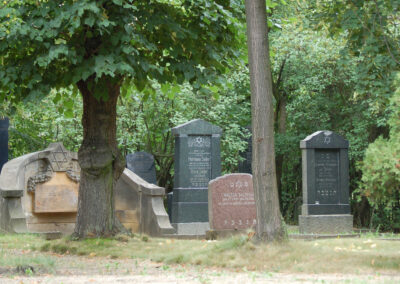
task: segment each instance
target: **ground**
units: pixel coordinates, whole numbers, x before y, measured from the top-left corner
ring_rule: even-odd
[[[244,283],[341,283],[375,283],[379,282],[390,283],[400,283],[400,274],[383,274],[379,273],[363,275],[357,274],[342,274],[338,273],[330,274],[282,273],[250,271],[239,269],[206,268],[197,266],[176,264],[168,265],[147,260],[129,259],[112,259],[108,257],[60,255],[52,253],[47,253],[48,257],[53,260],[54,264],[47,268],[42,268],[35,272],[23,271],[18,272],[14,270],[4,271],[0,276],[0,283],[123,283]],[[12,254],[36,257],[42,254],[37,252],[25,252],[21,250],[13,250]]]
[[[34,235],[0,235],[0,283],[160,283],[334,283],[400,283],[400,238],[383,239],[375,236],[364,236],[360,238],[304,241],[305,240],[291,240],[285,243],[275,244],[254,245],[244,235],[221,241],[158,239],[137,235],[132,238],[102,239],[94,239],[82,241],[73,241],[67,238],[59,240],[49,241]]]

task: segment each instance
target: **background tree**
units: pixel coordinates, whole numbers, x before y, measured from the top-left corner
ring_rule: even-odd
[[[398,88],[392,97],[390,106],[392,113],[389,120],[390,134],[388,138],[380,137],[370,144],[366,151],[364,160],[360,164],[360,168],[363,174],[359,187],[360,193],[368,198],[376,213],[372,216],[371,225],[382,230],[400,232],[400,79],[399,75],[397,84]]]
[[[273,95],[272,91],[272,81],[269,58],[269,47],[267,26],[266,7],[265,0],[246,0],[246,13],[249,63],[251,94],[252,120],[252,162],[253,182],[257,214],[256,236],[258,240],[265,241],[278,240],[283,238],[285,233],[282,224],[282,220],[280,211],[276,176],[275,159],[274,134],[274,111],[272,99]]]
[[[231,58],[235,56],[235,1],[220,0],[216,1],[201,0],[197,1],[126,1],[118,0],[88,1],[5,1],[0,11],[0,52],[1,56],[0,73],[0,97],[2,101],[27,99],[35,102],[49,93],[52,88],[75,86],[82,96],[83,102],[82,124],[83,128],[83,141],[78,153],[81,172],[77,220],[75,230],[76,237],[111,235],[122,229],[114,214],[113,189],[126,164],[117,147],[116,130],[116,108],[122,85],[132,81],[139,90],[151,90],[150,79],[161,83],[190,81],[198,87],[208,83],[209,79],[224,71]]]

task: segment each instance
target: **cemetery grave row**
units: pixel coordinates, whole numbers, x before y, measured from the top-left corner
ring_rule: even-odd
[[[127,155],[127,167],[117,185],[115,207],[117,216],[126,227],[134,232],[141,232],[156,236],[188,235],[195,236],[203,236],[208,232],[239,232],[253,227],[257,224],[255,202],[251,171],[251,143],[240,168],[250,173],[240,173],[221,176],[220,138],[223,132],[220,128],[203,120],[196,119],[171,129],[175,139],[175,171],[173,192],[168,195],[168,215],[163,205],[164,189],[157,186],[154,157],[144,151]],[[80,170],[76,153],[69,152],[59,143],[54,143],[43,151],[29,154],[10,161],[5,164],[0,176],[0,228],[7,231],[20,232],[37,232],[60,231],[64,233],[71,233],[74,227],[77,208]],[[303,162],[303,200],[302,213],[299,217],[300,232],[304,234],[351,233],[353,216],[350,215],[348,179],[348,141],[335,133],[328,131],[318,131],[300,142]],[[8,125],[8,121],[0,123],[0,131],[4,132]]]

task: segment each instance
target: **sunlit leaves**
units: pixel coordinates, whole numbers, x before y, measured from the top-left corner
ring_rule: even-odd
[[[42,84],[49,86],[67,86],[82,80],[92,80],[99,83],[104,77],[115,78],[130,77],[140,91],[153,79],[162,83],[167,82],[199,81],[206,84],[219,74],[225,71],[227,65],[232,64],[238,53],[237,39],[238,19],[241,13],[238,2],[201,0],[197,1],[123,1],[119,0],[87,1],[75,1],[69,0],[61,3],[56,1],[9,1],[0,13],[0,53],[3,57],[0,67],[0,74],[4,74],[0,80],[0,90],[7,92],[13,90],[22,97],[43,88]],[[33,78],[40,73],[40,80]],[[202,69],[207,67],[207,73]]]

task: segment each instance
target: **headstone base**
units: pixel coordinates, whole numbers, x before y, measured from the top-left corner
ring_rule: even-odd
[[[172,223],[172,226],[176,229],[176,233],[179,235],[200,235],[204,236],[206,233],[206,231],[210,229],[209,223],[207,222],[194,222],[192,223]]]
[[[334,234],[353,233],[353,215],[347,214],[342,214],[338,215],[299,215],[299,230],[300,234]]]
[[[172,222],[177,224],[198,223],[208,223],[209,218],[208,215],[208,202],[172,202],[172,211],[171,218]],[[175,193],[172,194],[175,195]]]

